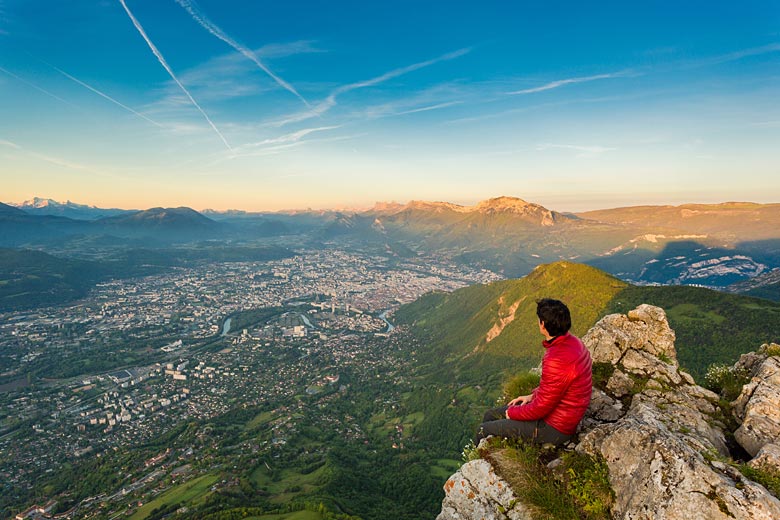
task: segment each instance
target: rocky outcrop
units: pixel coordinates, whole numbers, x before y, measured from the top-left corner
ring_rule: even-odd
[[[747,464],[754,469],[758,469],[780,475],[780,445],[774,443],[770,443],[764,445],[753,459]]]
[[[750,382],[744,386],[742,392],[733,404],[734,415],[741,424],[734,434],[736,441],[749,453],[754,457],[767,444],[780,441],[780,358],[776,356],[765,356],[761,359],[761,350],[758,355],[754,355],[745,361],[740,360],[739,365],[743,366],[752,376]]]
[[[469,520],[473,519],[494,520],[530,520],[534,518],[530,509],[519,502],[508,483],[496,475],[490,463],[480,458],[466,463],[453,475],[448,479],[444,486],[445,494],[441,513],[437,516],[437,520]]]
[[[780,518],[780,502],[761,486],[749,480],[733,467],[720,461],[728,458],[723,422],[719,418],[718,395],[696,385],[690,375],[678,370],[673,333],[661,308],[643,305],[627,314],[606,316],[584,336],[583,341],[592,353],[594,362],[608,364],[613,370],[598,408],[592,408],[576,450],[605,458],[610,472],[610,482],[615,493],[613,518],[716,519],[738,518],[761,519]],[[621,417],[611,422],[604,414],[604,402],[610,400],[627,402],[626,396],[630,396],[630,403]]]
[[[731,462],[718,395],[695,384],[693,378],[678,367],[674,345],[675,336],[662,309],[644,304],[625,315],[609,315],[598,322],[582,339],[590,351],[600,375],[604,379],[594,391],[590,409],[582,423],[576,450],[605,460],[609,470],[609,480],[615,494],[611,517],[617,519],[780,519],[780,501],[762,486],[745,477]],[[751,455],[758,455],[749,466],[777,473],[780,448],[776,443],[780,437],[780,358],[767,355],[765,347],[763,353],[742,356],[737,368],[753,376],[734,405],[735,414],[741,422],[738,438]],[[449,501],[453,495],[470,496],[470,504],[485,503],[481,491],[489,488],[494,478],[486,461],[481,461],[479,476],[466,478],[456,473],[445,486],[447,495],[440,519],[481,518],[517,518],[507,514],[499,515],[500,508],[487,506],[483,509],[461,509],[465,504]]]

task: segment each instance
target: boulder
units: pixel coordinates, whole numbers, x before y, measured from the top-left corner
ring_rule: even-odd
[[[593,402],[588,414],[589,421],[580,434],[579,451],[604,458],[609,468],[610,482],[616,496],[612,518],[638,519],[663,518],[667,520],[700,518],[723,519],[731,518],[758,519],[780,518],[780,502],[761,486],[747,479],[731,466],[716,461],[729,456],[722,424],[718,419],[718,395],[694,384],[692,378],[677,367],[673,333],[661,308],[644,305],[624,316],[614,315],[604,317],[582,339],[595,361],[612,364],[615,368],[606,386],[606,394]],[[622,398],[633,394],[630,405],[618,420],[603,421],[610,398]]]
[[[757,454],[748,464],[751,468],[762,470],[776,475],[780,475],[780,445],[774,443],[764,444]]]
[[[780,358],[776,355],[764,359],[754,370],[754,374],[750,382],[744,386],[740,395],[733,403],[733,409],[735,417],[741,424],[734,434],[736,440],[750,455],[755,456],[765,444],[780,441]]]
[[[453,475],[448,479],[444,486],[445,493],[441,513],[437,516],[437,520],[469,520],[473,519],[494,520],[530,520],[534,518],[530,509],[520,503],[507,483],[495,474],[494,470],[490,463],[480,458],[466,463]]]
[[[627,315],[615,314],[604,317],[583,337],[583,341],[590,350],[594,363],[604,363],[619,364],[629,351],[649,353],[656,360],[665,359],[676,364],[676,351],[674,347],[675,333],[669,326],[664,311],[658,307],[643,304],[631,311]],[[651,359],[647,358],[647,364],[635,359],[631,363],[641,363],[637,368],[653,369]]]
[[[727,465],[721,463],[709,464],[703,455],[660,420],[655,410],[645,405],[640,405],[617,423],[599,426],[585,435],[577,447],[578,451],[603,457],[609,466],[610,483],[615,493],[612,517],[618,519],[643,519],[688,520],[701,518],[712,519],[780,519],[780,502],[759,485],[743,477]]]

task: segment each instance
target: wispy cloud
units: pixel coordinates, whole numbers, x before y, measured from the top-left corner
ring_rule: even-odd
[[[616,148],[593,145],[577,145],[565,144],[541,143],[536,146],[536,151],[543,151],[551,149],[561,149],[579,152],[578,157],[582,157],[593,156],[616,150]]]
[[[776,128],[780,127],[780,120],[767,120],[769,121],[764,121],[752,123],[748,126],[760,127],[763,127]]]
[[[747,49],[744,49],[729,53],[700,60],[693,61],[686,63],[690,66],[707,66],[740,60],[749,57],[778,52],[780,52],[780,43],[774,43],[766,45]]]
[[[630,74],[626,71],[595,75],[591,76],[577,77],[553,81],[540,86],[531,88],[508,92],[509,95],[522,95],[535,93],[559,88],[567,85],[594,81],[606,79],[625,77]]]
[[[219,103],[232,99],[240,98],[249,101],[270,92],[280,92],[277,84],[242,55],[232,51],[209,59],[191,68],[176,73],[180,80],[200,103]],[[169,120],[180,120],[190,108],[190,103],[177,84],[170,80],[154,93],[157,100],[143,107],[144,113],[153,115],[160,120],[165,120],[167,126]],[[295,56],[303,54],[325,52],[310,41],[303,40],[279,44],[267,44],[252,51],[261,58]],[[222,122],[219,127],[223,132],[232,131],[230,123]]]
[[[79,108],[77,106],[48,91],[29,81],[1,67],[0,66],[0,71],[18,80],[35,89],[59,101],[75,108]]]
[[[16,149],[21,149],[21,147],[17,144],[6,140],[0,139],[0,145],[10,147]]]
[[[219,164],[237,159],[263,157],[277,155],[308,144],[319,143],[329,143],[350,140],[366,134],[348,134],[322,138],[302,139],[306,135],[316,132],[339,128],[339,126],[306,129],[275,138],[271,138],[257,143],[246,144],[236,148],[231,152],[223,152],[210,163],[203,163],[198,166],[204,170],[203,175],[211,175],[209,169]]]
[[[340,124],[335,126],[328,126],[302,129],[297,131],[276,137],[263,140],[256,143],[251,143],[240,147],[236,150],[269,145],[272,145],[285,143],[298,142],[306,136],[313,133],[336,129],[340,128]]]
[[[457,82],[447,82],[435,85],[407,96],[376,105],[371,105],[355,112],[355,117],[371,119],[400,116],[443,109],[463,104],[466,98],[474,98],[471,87],[462,85]]]
[[[436,104],[403,111],[397,112],[392,115],[404,115],[416,113],[424,112],[446,108],[453,106],[459,105],[463,103],[462,101],[453,101],[449,102],[445,102]]]
[[[163,127],[161,124],[140,113],[97,89],[62,70],[54,66],[51,67],[71,80],[93,92],[133,114],[159,127]]]
[[[119,0],[134,25],[161,64],[172,78],[186,95],[190,101],[198,110],[203,116],[228,149],[230,150],[231,148],[227,141],[205,112],[190,94],[189,92],[178,79],[160,52],[147,35],[140,23],[135,17],[126,5],[125,0]]]
[[[186,10],[193,18],[197,22],[211,34],[228,44],[254,63],[282,87],[296,96],[308,107],[308,102],[287,82],[274,73],[264,64],[260,60],[257,55],[245,46],[240,44],[230,37],[226,33],[203,14],[191,0],[176,0],[178,4]]]
[[[113,174],[107,173],[88,166],[58,157],[33,151],[26,149],[20,145],[11,141],[0,139],[0,146],[6,146],[14,149],[23,154],[41,161],[47,162],[58,166],[72,170],[80,171],[103,177],[117,178],[118,176]]]
[[[321,116],[332,108],[336,106],[338,102],[338,97],[352,91],[364,88],[375,86],[394,78],[428,67],[441,62],[455,59],[464,55],[470,52],[471,48],[464,48],[443,55],[433,59],[413,64],[408,66],[395,69],[373,78],[341,86],[332,91],[323,101],[313,107],[311,110],[293,115],[270,123],[270,126],[283,126],[291,123],[300,122],[315,117]]]

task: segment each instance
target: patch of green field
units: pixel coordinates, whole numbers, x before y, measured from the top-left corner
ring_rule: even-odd
[[[456,399],[462,401],[470,402],[474,402],[478,401],[481,396],[479,391],[475,388],[471,386],[467,386],[459,390],[456,394]]]
[[[197,499],[203,498],[211,486],[218,481],[219,477],[213,474],[207,474],[181,484],[165,492],[155,499],[139,508],[130,518],[130,520],[141,520],[147,517],[153,510],[165,505],[181,503],[183,505],[188,502]]]
[[[763,305],[753,302],[748,303],[744,303],[740,306],[746,309],[753,310],[772,311],[776,312],[777,309],[767,305]]]
[[[298,512],[279,514],[274,514],[258,516],[247,517],[247,520],[322,520],[323,517],[319,513],[311,511],[298,511]]]
[[[414,425],[418,425],[424,420],[425,416],[424,412],[420,411],[406,415],[402,421],[405,425],[409,424]]]
[[[726,319],[725,317],[713,311],[702,309],[699,305],[691,303],[683,303],[674,306],[668,309],[668,314],[671,319],[684,320],[696,320],[709,321],[715,324],[722,324]]]
[[[266,424],[272,420],[273,420],[274,416],[273,412],[269,411],[265,411],[260,413],[245,425],[245,430],[253,430],[258,429]]]
[[[462,462],[452,459],[437,459],[430,467],[430,472],[433,477],[442,481],[442,482],[447,479],[460,468]]]
[[[274,497],[270,500],[275,503],[287,503],[298,495],[311,493],[323,485],[327,477],[327,465],[324,465],[306,475],[291,469],[284,469],[270,470],[264,465],[259,465],[252,473],[250,478],[258,488],[262,489]]]

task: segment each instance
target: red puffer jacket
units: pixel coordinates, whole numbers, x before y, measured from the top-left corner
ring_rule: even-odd
[[[532,400],[525,405],[508,407],[509,419],[528,421],[542,419],[549,425],[567,435],[574,434],[589,405],[592,392],[592,364],[590,354],[578,338],[568,333],[543,342],[546,351],[542,361],[542,372],[540,384],[534,391]]]

